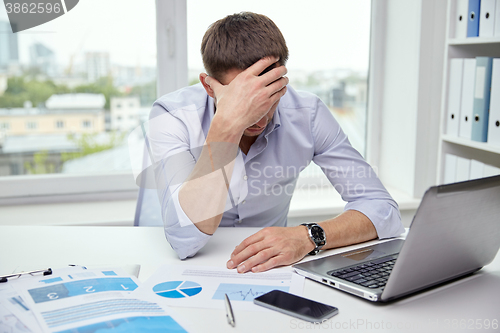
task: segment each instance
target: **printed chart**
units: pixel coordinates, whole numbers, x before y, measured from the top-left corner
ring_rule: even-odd
[[[135,297],[150,297],[152,290],[154,293],[153,300],[163,305],[179,307],[187,307],[217,309],[225,309],[224,295],[227,294],[235,311],[265,311],[265,309],[252,303],[254,298],[273,290],[285,291],[298,295],[302,294],[304,278],[288,269],[277,269],[269,272],[240,274],[235,270],[230,270],[225,267],[193,266],[184,265],[166,265],[159,268],[156,273],[152,276],[137,290],[131,294]]]
[[[180,298],[191,297],[198,294],[202,291],[202,287],[197,283],[190,281],[170,281],[166,282],[160,283],[153,287],[153,291],[158,295],[162,297],[169,298]]]
[[[287,292],[289,291],[289,286],[275,286],[259,285],[243,284],[221,283],[217,289],[212,299],[223,300],[226,293],[231,301],[248,301],[252,302],[254,298],[264,294],[273,290],[279,290]]]
[[[45,302],[82,295],[93,293],[112,291],[134,291],[138,286],[131,278],[125,277],[118,277],[116,278],[99,278],[68,282],[27,290],[35,303],[40,303]]]

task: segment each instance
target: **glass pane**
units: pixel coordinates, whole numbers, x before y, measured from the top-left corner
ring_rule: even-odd
[[[152,104],[156,97],[156,28],[155,1],[111,0],[84,0],[60,17],[41,25],[16,33],[12,33],[5,7],[0,5],[0,107],[0,176],[48,173],[81,174],[130,171],[130,160],[127,145],[127,134],[147,118]]]
[[[367,78],[369,61],[370,16],[371,6],[370,0],[345,1],[341,0],[318,0],[305,2],[301,0],[275,1],[256,0],[249,2],[225,0],[204,1],[200,0],[188,0],[188,60],[190,84],[198,83],[198,74],[204,71],[200,51],[202,37],[210,24],[227,15],[243,11],[250,11],[266,15],[274,21],[283,34],[289,48],[288,75],[291,84],[295,89],[308,91],[318,95],[329,108],[348,136],[351,143],[363,156],[365,152],[365,134],[367,95]],[[322,177],[322,171],[312,163],[300,177]]]

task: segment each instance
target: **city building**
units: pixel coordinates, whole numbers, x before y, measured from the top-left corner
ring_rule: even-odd
[[[128,153],[128,147],[117,141],[120,146],[109,149],[82,157],[77,157],[68,159],[64,158],[65,154],[78,153],[82,151],[82,134],[71,135],[60,133],[58,134],[37,134],[10,136],[0,136],[0,176],[21,175],[32,173],[86,173],[86,167],[88,171],[101,170],[118,171],[130,170],[130,159]],[[113,139],[113,133],[100,132],[91,136],[87,143],[96,146],[109,144]],[[45,172],[40,172],[42,167]]]
[[[36,108],[32,107],[30,102],[26,102],[23,108],[0,109],[0,131],[9,136],[40,134],[87,133],[101,132],[105,131],[104,114],[105,97],[101,94],[66,94],[62,95],[54,95],[49,98],[46,103],[46,108]]]
[[[11,27],[9,22],[5,21],[0,21],[0,70],[5,70],[11,66],[16,64],[19,62],[18,39],[17,34],[12,33]]]
[[[43,164],[47,169],[47,173],[55,172],[59,172],[62,168],[64,162],[61,157],[62,152],[70,153],[80,151],[75,141],[70,140],[70,137],[66,134],[37,134],[9,136],[0,137],[0,176],[21,175],[29,173],[28,166],[33,164],[35,154],[43,154]]]
[[[139,97],[112,97],[110,103],[110,109],[111,125],[110,129],[123,132],[128,132],[139,126],[142,122],[146,120],[150,110],[150,107],[141,107]]]
[[[57,75],[57,71],[55,53],[50,49],[44,45],[40,43],[35,43],[30,46],[30,65],[33,67],[39,68],[42,73],[47,75],[51,77]]]
[[[87,52],[85,56],[86,71],[87,75],[87,81],[92,82],[98,81],[97,80],[102,77],[107,77],[110,73],[110,64],[109,53],[105,52]]]
[[[111,69],[114,84],[118,87],[127,89],[131,87],[136,86],[142,85],[156,81],[156,68],[154,67],[128,66],[113,65]]]

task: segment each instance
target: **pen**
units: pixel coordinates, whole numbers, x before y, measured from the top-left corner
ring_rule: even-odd
[[[9,278],[18,278],[24,275],[35,275],[40,274],[44,276],[53,274],[52,273],[51,267],[47,269],[37,270],[25,272],[23,272],[7,275],[0,276],[0,283],[4,283],[8,281]]]
[[[235,320],[231,304],[227,294],[225,294],[225,298],[226,314],[227,320],[229,324],[233,327],[235,327]]]

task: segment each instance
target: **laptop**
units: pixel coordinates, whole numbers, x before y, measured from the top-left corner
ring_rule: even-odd
[[[308,278],[374,302],[387,302],[472,273],[493,261],[500,247],[500,175],[486,178],[432,187],[426,191],[411,224],[406,240],[396,239],[347,252],[333,255],[310,261],[293,265],[296,272]]]

